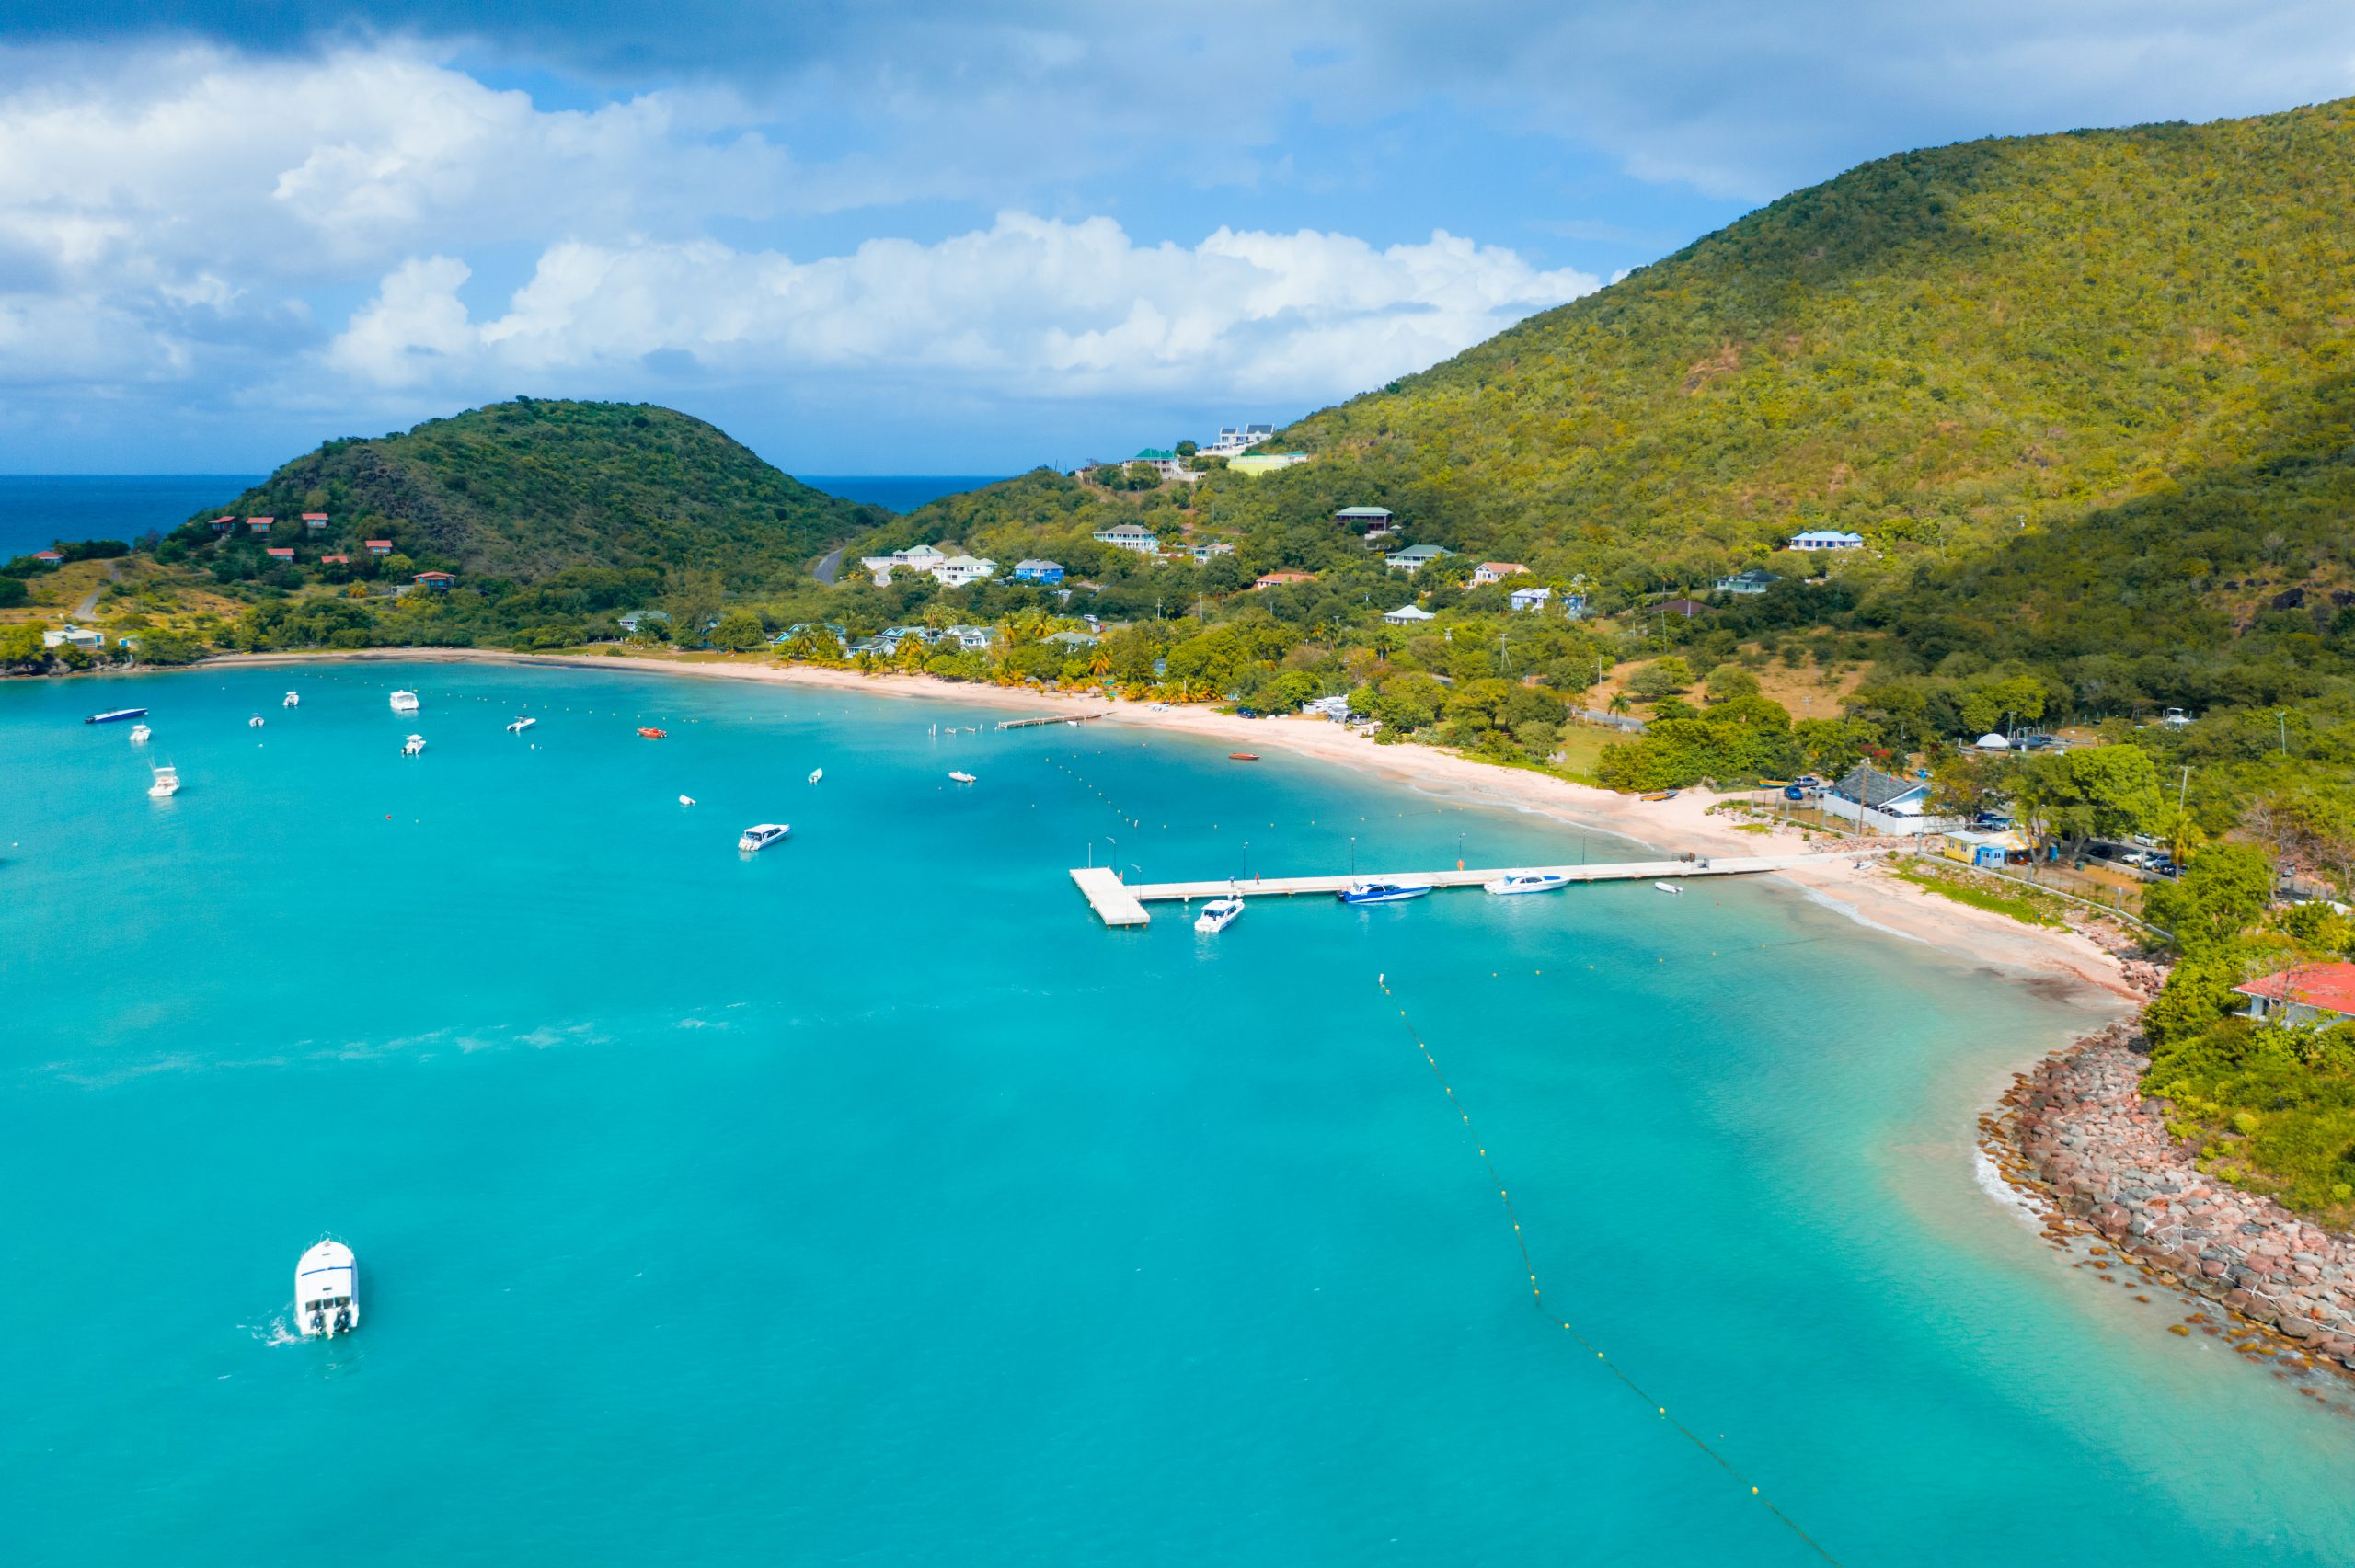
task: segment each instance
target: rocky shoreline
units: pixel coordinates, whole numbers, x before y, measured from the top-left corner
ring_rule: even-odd
[[[1997,1111],[1981,1119],[1982,1147],[2005,1179],[2041,1214],[2047,1237],[2063,1246],[2090,1238],[2088,1265],[2107,1272],[2118,1262],[2217,1306],[2257,1328],[2227,1327],[2197,1311],[2172,1331],[2229,1337],[2245,1355],[2292,1368],[2355,1371],[2355,1242],[2320,1229],[2269,1198],[2242,1191],[2197,1169],[2193,1151],[2169,1138],[2160,1103],[2143,1099],[2139,1083],[2149,1059],[2138,1031],[2124,1023],[2085,1037],[2017,1075]]]

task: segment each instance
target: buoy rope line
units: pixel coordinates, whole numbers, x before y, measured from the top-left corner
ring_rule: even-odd
[[[1824,1561],[1838,1566],[1839,1560],[1770,1499],[1719,1449],[1677,1417],[1568,1320],[1559,1316],[1545,1304],[1533,1256],[1507,1185],[1432,1051],[1402,1005],[1397,1013],[1408,1035],[1476,1148],[1484,1168],[1496,1188],[1531,1287],[1534,1306],[1586,1350],[1626,1389],[1747,1490],[1750,1495]],[[1397,1000],[1383,975],[1376,982],[1385,998],[1396,1003]]]

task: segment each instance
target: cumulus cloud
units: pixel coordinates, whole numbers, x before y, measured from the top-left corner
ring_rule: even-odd
[[[1599,280],[1575,270],[1537,269],[1511,251],[1445,235],[1382,249],[1347,235],[1217,231],[1196,246],[1139,245],[1109,218],[1065,222],[1012,212],[986,228],[930,244],[874,240],[845,255],[806,261],[703,241],[617,246],[571,242],[550,247],[500,315],[474,323],[459,296],[465,269],[443,258],[404,263],[328,349],[332,363],[380,385],[405,386],[435,377],[461,386],[624,368],[682,355],[720,377],[808,370],[959,379],[1020,397],[1046,399],[1157,392],[1243,394],[1297,401],[1348,394],[1445,357],[1532,313],[1592,291]]]

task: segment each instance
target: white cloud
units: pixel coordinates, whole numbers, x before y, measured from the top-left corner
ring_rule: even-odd
[[[472,324],[458,293],[465,269],[444,258],[404,264],[330,348],[330,361],[381,385],[408,386],[431,375],[463,387],[634,367],[659,356],[683,355],[723,378],[811,372],[954,379],[1017,397],[1048,399],[1154,393],[1236,394],[1301,402],[1352,393],[1442,359],[1534,312],[1593,290],[1599,280],[1580,271],[1537,269],[1513,252],[1437,233],[1426,243],[1378,248],[1349,235],[1217,231],[1197,246],[1139,245],[1109,218],[1065,222],[1007,212],[989,227],[927,245],[879,239],[846,255],[805,261],[702,241],[613,246],[574,242],[550,247],[500,316]]]

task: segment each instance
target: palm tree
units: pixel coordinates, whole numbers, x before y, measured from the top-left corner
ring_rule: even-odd
[[[1098,679],[1108,676],[1112,670],[1112,659],[1108,650],[1099,643],[1095,647],[1089,667],[1091,673]]]
[[[1624,715],[1629,712],[1632,705],[1626,692],[1624,690],[1614,692],[1607,705],[1607,711],[1615,715]]]

